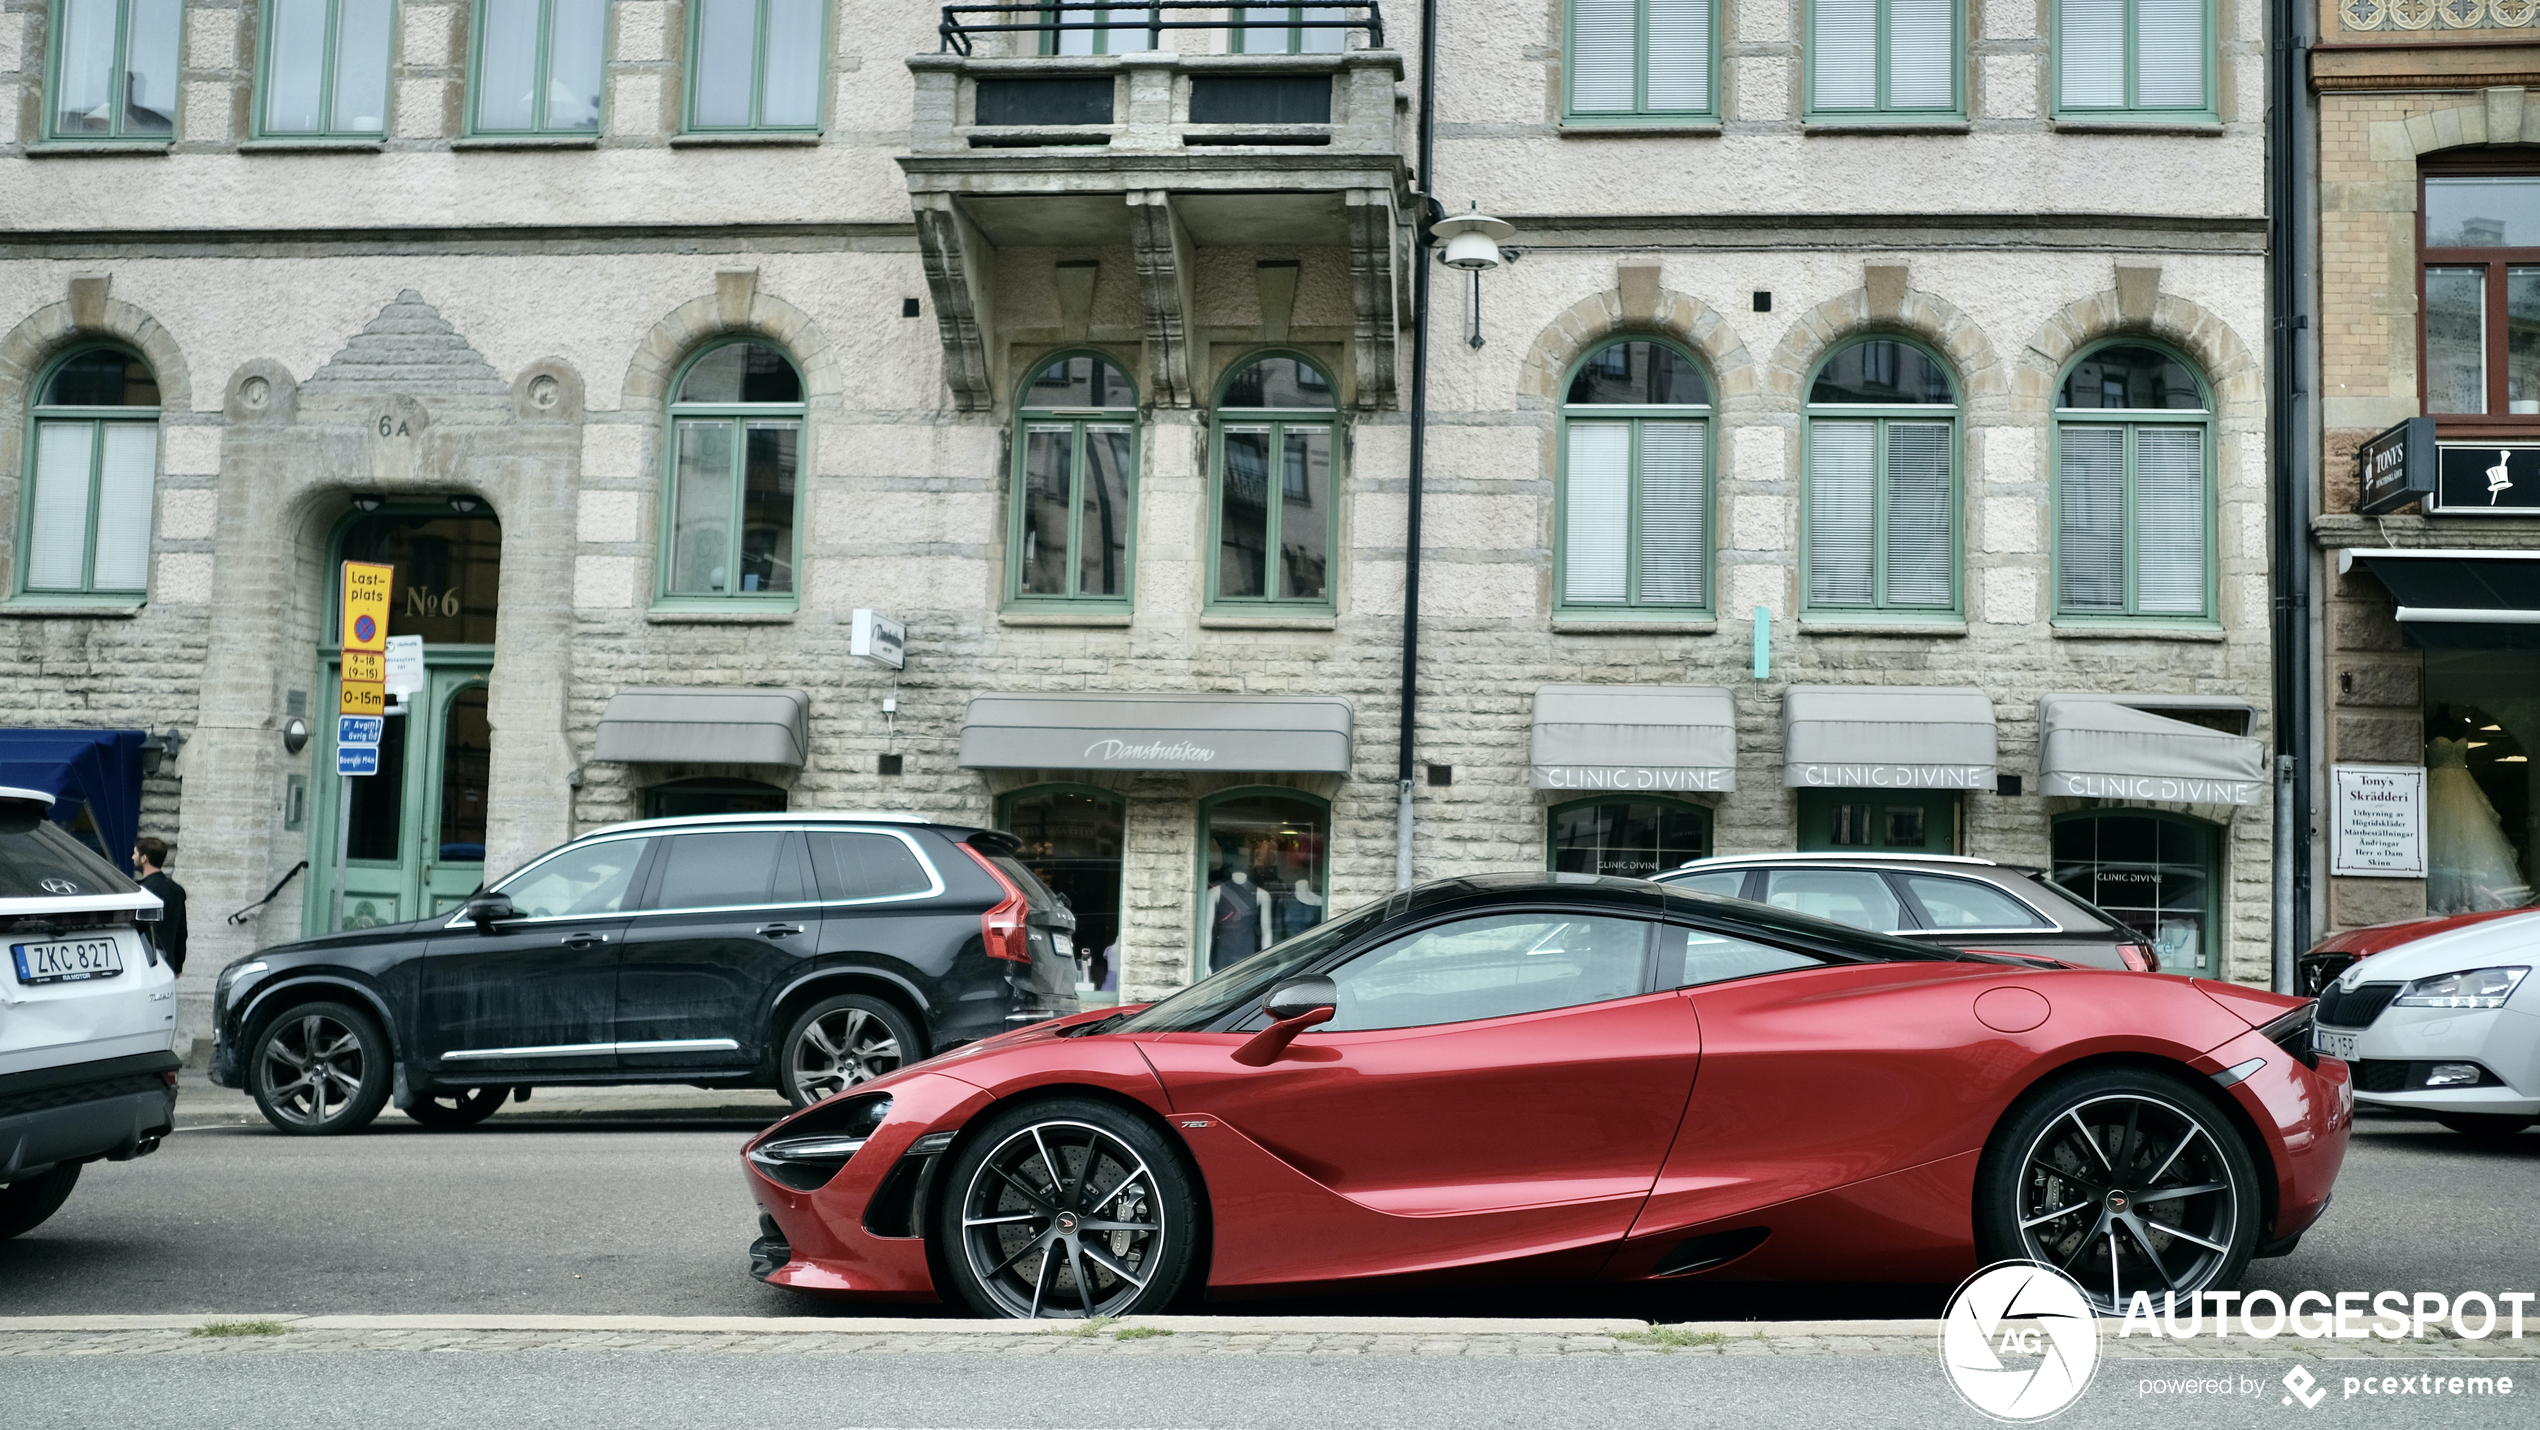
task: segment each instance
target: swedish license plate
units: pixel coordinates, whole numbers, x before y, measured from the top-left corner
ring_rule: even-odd
[[[2357,1060],[2358,1034],[2314,1027],[2315,1049],[2325,1055],[2349,1062]]]
[[[22,986],[61,983],[116,976],[125,970],[118,942],[111,938],[11,945],[17,979]]]

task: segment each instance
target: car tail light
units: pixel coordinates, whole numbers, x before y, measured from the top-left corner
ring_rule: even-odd
[[[982,938],[987,955],[992,958],[1026,964],[1033,962],[1026,922],[1031,907],[1024,894],[990,858],[965,843],[962,848],[1004,891],[1004,899],[981,915]]]
[[[2126,943],[2118,946],[2118,953],[2122,963],[2130,970],[2156,973],[2161,969],[2157,953],[2151,945],[2142,943]]]

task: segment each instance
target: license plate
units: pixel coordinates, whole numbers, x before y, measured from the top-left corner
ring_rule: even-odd
[[[2359,1035],[2351,1032],[2340,1032],[2314,1027],[2315,1049],[2322,1054],[2349,1062],[2356,1061]]]
[[[125,970],[118,943],[113,938],[12,945],[17,980],[22,986],[61,983],[116,976]]]

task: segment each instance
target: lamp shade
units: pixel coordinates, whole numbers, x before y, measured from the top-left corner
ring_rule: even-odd
[[[1515,227],[1506,221],[1477,212],[1451,216],[1432,226],[1431,232],[1446,243],[1442,259],[1447,265],[1471,271],[1482,271],[1500,266],[1503,260],[1499,247],[1499,242],[1513,235]]]

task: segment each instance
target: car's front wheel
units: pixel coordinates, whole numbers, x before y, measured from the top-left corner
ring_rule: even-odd
[[[2260,1202],[2256,1169],[2242,1139],[2221,1112],[2190,1084],[2157,1071],[2127,1068],[2087,1071],[2052,1080],[2019,1101],[1997,1130],[1978,1166],[1975,1215],[1981,1260],[2025,1259],[2053,1266],[2075,1279],[2101,1314],[2121,1314],[2136,1291],[2180,1297],[2235,1282],[2256,1248]]]
[[[1166,1139],[1143,1120],[1112,1104],[1071,1097],[1015,1106],[986,1120],[956,1154],[938,1216],[937,1243],[961,1297],[980,1315],[997,1318],[1084,1318],[1154,1313],[1173,1303],[1195,1263],[1200,1217],[1192,1180]]]
[[[422,1094],[405,1112],[410,1119],[424,1126],[438,1130],[460,1129],[480,1123],[494,1114],[512,1095],[511,1087],[507,1085],[456,1091],[433,1091]]]
[[[912,1020],[888,1002],[865,994],[844,994],[826,999],[801,1012],[789,1029],[780,1049],[781,1089],[797,1107],[803,1107],[890,1072],[923,1056],[922,1040]]]
[[[2495,1139],[2518,1135],[2533,1124],[2533,1118],[2507,1114],[2441,1114],[2436,1118],[2440,1124],[2453,1132],[2479,1139]]]
[[[0,1186],[0,1240],[11,1238],[33,1229],[48,1219],[65,1201],[77,1183],[81,1170],[80,1163],[59,1164],[43,1174]]]
[[[281,1132],[294,1135],[335,1135],[355,1131],[371,1123],[388,1099],[392,1074],[386,1037],[370,1014],[341,1002],[314,1002],[286,1009],[265,1024],[251,1043],[248,1061],[250,1089],[264,1117]]]

